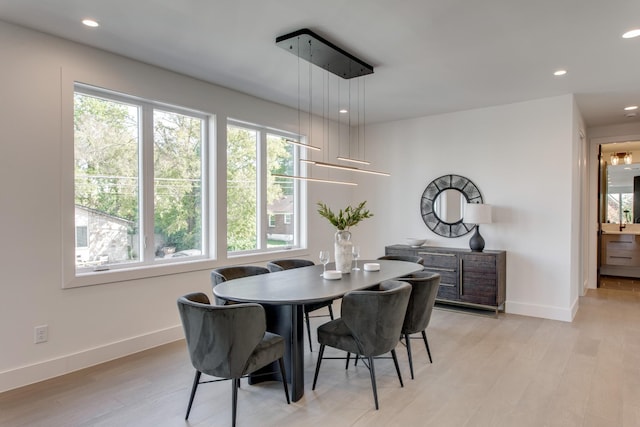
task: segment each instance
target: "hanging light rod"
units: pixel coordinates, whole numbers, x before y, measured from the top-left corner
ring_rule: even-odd
[[[373,67],[365,62],[349,53],[306,28],[305,28],[276,38],[276,44],[283,49],[334,74],[345,79],[349,79],[373,73]]]
[[[301,142],[289,139],[285,139],[285,141],[291,144],[306,148],[317,151],[321,151],[321,148],[314,146],[302,143]]]
[[[339,157],[335,157],[339,160],[355,163],[359,164],[370,165],[370,162],[365,160],[354,159],[346,157],[341,156],[337,156]]]
[[[317,166],[336,169],[345,170],[355,172],[369,173],[370,174],[385,176],[390,176],[389,173],[370,170],[356,168],[351,166],[342,165],[317,161],[310,160],[306,159],[302,159],[299,161]]]
[[[276,177],[291,179],[307,181],[316,182],[329,183],[336,184],[353,186],[357,186],[359,184],[345,181],[338,181],[323,179],[307,177],[300,176],[296,176],[280,174],[271,174],[271,176]]]

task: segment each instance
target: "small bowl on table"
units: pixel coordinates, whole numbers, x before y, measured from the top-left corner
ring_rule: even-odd
[[[426,241],[426,239],[412,238],[407,238],[407,244],[412,247],[415,248],[421,247]]]

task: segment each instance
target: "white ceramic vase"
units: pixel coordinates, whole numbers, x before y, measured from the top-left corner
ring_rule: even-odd
[[[334,256],[336,266],[336,270],[340,271],[344,274],[349,274],[351,271],[353,256],[353,244],[351,241],[351,233],[346,230],[339,230],[335,233]]]

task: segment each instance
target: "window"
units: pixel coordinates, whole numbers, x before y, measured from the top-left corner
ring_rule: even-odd
[[[203,177],[205,169],[204,141],[208,140],[208,116],[172,106],[161,105],[114,93],[76,84],[74,95],[74,186],[76,246],[83,241],[86,247],[82,251],[76,250],[76,271],[85,271],[119,268],[143,264],[148,265],[188,259],[205,253],[205,202],[203,192]]]
[[[234,122],[230,122],[227,128],[227,248],[229,253],[260,252],[300,246],[299,224],[295,220],[300,205],[299,184],[288,178],[272,177],[272,173],[296,175],[299,148],[287,141],[293,139],[291,135],[257,126]],[[290,220],[287,225],[280,218],[284,215],[289,215]]]
[[[88,246],[87,226],[76,226],[76,247],[79,248],[83,248]]]
[[[288,224],[287,225],[292,223],[292,214],[288,213],[285,213],[284,216],[283,220],[284,224]]]

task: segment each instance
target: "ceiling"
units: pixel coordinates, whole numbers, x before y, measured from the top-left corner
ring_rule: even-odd
[[[297,58],[275,45],[275,37],[303,28],[308,28],[373,66],[374,74],[361,78],[366,80],[366,122],[370,123],[465,110],[574,93],[587,127],[640,121],[640,111],[636,117],[625,117],[623,106],[640,104],[640,38],[621,39],[622,32],[640,27],[640,1],[636,0],[445,0],[214,0],[156,0],[152,1],[94,0],[0,0],[0,19],[96,47],[295,108],[298,104],[297,80],[298,70]],[[100,22],[100,28],[90,29],[79,22],[87,16]],[[552,73],[561,67],[569,71],[564,77],[555,77]]]

